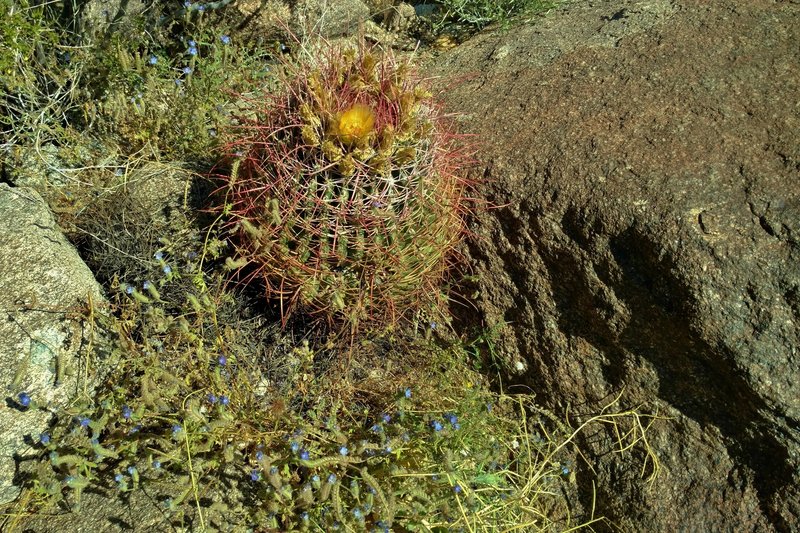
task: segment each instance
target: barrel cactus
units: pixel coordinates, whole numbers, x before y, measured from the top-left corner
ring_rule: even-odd
[[[284,320],[297,310],[330,323],[349,324],[352,328],[375,321],[393,323],[415,310],[435,308],[441,293],[441,283],[449,268],[454,247],[463,232],[466,184],[461,175],[464,160],[458,139],[408,63],[366,46],[350,48],[326,45],[303,60],[284,64],[278,89],[250,102],[252,114],[241,123],[228,147],[235,162],[226,176],[228,227],[234,236],[237,258],[228,262],[247,272],[247,279],[261,279],[268,297],[279,302]]]

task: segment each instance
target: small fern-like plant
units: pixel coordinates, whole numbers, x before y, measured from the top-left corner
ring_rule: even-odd
[[[262,279],[269,298],[279,301],[284,320],[298,309],[330,324],[346,324],[353,330],[366,323],[393,323],[413,310],[436,309],[441,297],[440,286],[463,228],[466,184],[459,173],[465,159],[431,95],[413,74],[409,64],[361,45],[358,49],[324,45],[322,49],[295,63],[283,65],[281,89],[250,103],[250,111],[228,146],[234,162],[227,176],[226,212],[231,215],[228,226],[235,235],[238,256],[230,266],[249,268],[248,279]]]

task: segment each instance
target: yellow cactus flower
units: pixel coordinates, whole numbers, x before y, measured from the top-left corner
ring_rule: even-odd
[[[361,140],[365,139],[373,130],[375,119],[375,115],[373,111],[369,106],[360,103],[356,103],[342,113],[339,118],[336,130],[336,135],[343,143],[350,144],[354,144]]]

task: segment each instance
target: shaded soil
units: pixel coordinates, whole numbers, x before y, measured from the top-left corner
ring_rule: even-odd
[[[668,417],[651,427],[650,444],[661,461],[661,473],[651,485],[642,481],[640,458],[612,453],[613,437],[599,428],[580,443],[595,454],[576,475],[584,511],[592,506],[592,479],[597,484],[597,511],[609,518],[607,529],[637,531],[790,531],[800,528],[800,165],[800,5],[791,1],[709,2],[697,0],[608,1],[575,2],[509,31],[487,32],[432,60],[430,69],[452,81],[442,96],[449,110],[464,113],[463,129],[475,133],[481,148],[474,176],[483,180],[482,191],[496,207],[474,218],[475,237],[466,252],[478,281],[477,313],[461,313],[466,323],[504,324],[497,348],[511,369],[523,363],[513,382],[533,388],[550,408],[590,414],[621,390],[626,405],[641,405]]]

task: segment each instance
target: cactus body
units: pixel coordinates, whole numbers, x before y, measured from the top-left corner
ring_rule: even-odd
[[[344,321],[353,327],[374,320],[394,322],[416,308],[435,303],[454,247],[463,230],[464,182],[458,175],[460,161],[453,142],[456,137],[447,129],[429,93],[412,77],[408,65],[366,48],[355,50],[327,46],[310,60],[286,66],[282,91],[254,104],[253,120],[244,120],[238,138],[230,142],[230,152],[240,154],[228,185],[228,204],[232,218],[229,228],[236,233],[237,255],[256,268],[269,297],[279,299],[285,318],[299,309],[333,323]]]

